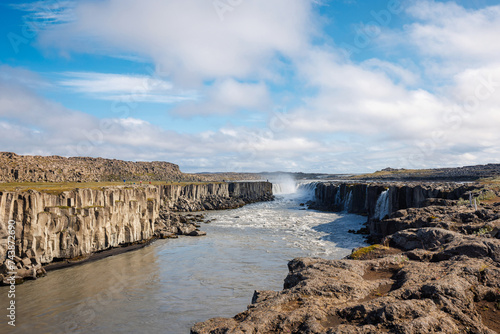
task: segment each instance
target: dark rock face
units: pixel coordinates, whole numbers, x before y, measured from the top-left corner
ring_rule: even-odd
[[[323,210],[340,211],[344,210],[350,213],[362,214],[366,214],[373,218],[375,214],[377,202],[381,194],[386,191],[389,204],[389,213],[402,209],[409,208],[416,208],[424,206],[426,200],[431,198],[442,199],[457,200],[467,192],[479,187],[473,184],[469,185],[450,183],[441,184],[425,183],[412,183],[408,184],[396,183],[387,184],[367,183],[333,183],[320,183],[316,186],[315,195],[315,207]]]
[[[407,184],[397,183],[386,184],[358,183],[320,183],[316,186],[315,195],[315,202],[310,208],[331,211],[345,211],[351,213],[367,215],[369,222],[368,226],[371,234],[378,237],[388,235],[387,225],[379,222],[384,218],[401,209],[424,207],[432,203],[428,201],[444,203],[448,201],[457,200],[470,190],[478,189],[479,185],[471,184],[466,185],[451,183],[438,184],[434,183],[411,183]],[[455,203],[450,201],[449,205]]]

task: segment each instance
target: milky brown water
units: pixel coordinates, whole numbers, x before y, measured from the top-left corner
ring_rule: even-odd
[[[352,215],[341,215],[303,210],[299,205],[300,199],[280,197],[278,201],[254,204],[235,210],[208,213],[208,218],[216,218],[215,222],[201,226],[209,235],[200,238],[184,237],[173,240],[160,240],[142,249],[74,267],[50,272],[47,277],[25,283],[16,287],[16,328],[7,325],[7,287],[1,287],[0,333],[189,333],[189,328],[196,322],[219,316],[231,317],[245,310],[250,301],[254,290],[281,290],[287,271],[287,262],[295,257],[306,256],[319,256],[327,258],[340,258],[350,253],[351,249],[364,243],[359,235],[348,234],[347,230],[360,227],[366,218]]]

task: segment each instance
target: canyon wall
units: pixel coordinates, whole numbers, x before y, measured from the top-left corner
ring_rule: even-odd
[[[343,183],[329,182],[327,183],[318,183],[315,190],[315,202],[313,206],[315,208],[332,211],[343,211],[351,213],[366,215],[368,216],[370,234],[381,236],[386,235],[386,228],[382,219],[401,209],[414,208],[419,208],[425,206],[427,201],[431,199],[452,200],[457,200],[469,191],[476,189],[478,186],[473,184],[443,183],[387,183],[383,184],[377,183]]]
[[[9,232],[8,221],[15,221],[16,267],[21,276],[36,276],[36,270],[42,265],[57,260],[84,257],[92,253],[123,245],[144,241],[153,238],[155,231],[155,222],[159,217],[161,210],[180,211],[193,211],[201,209],[221,209],[238,207],[248,203],[272,199],[272,184],[265,182],[240,182],[234,183],[186,184],[135,186],[104,187],[96,189],[77,189],[56,194],[46,193],[32,190],[24,192],[0,192],[0,265],[0,273],[7,273],[8,239]]]
[[[184,186],[172,185],[166,185],[161,187],[161,196],[164,201],[164,205],[170,209],[176,211],[195,211],[236,208],[246,204],[261,201],[270,200],[273,198],[272,191],[272,184],[267,182],[219,182],[207,184],[189,184]]]

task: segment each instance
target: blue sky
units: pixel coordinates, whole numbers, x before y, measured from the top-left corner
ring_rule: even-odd
[[[500,161],[500,58],[500,1],[474,1],[384,0],[363,1],[347,0],[164,0],[113,0],[91,1],[51,0],[30,2],[3,2],[0,6],[0,150],[34,155],[93,156],[131,160],[162,160],[177,163],[186,172],[217,171],[302,171],[336,173],[372,171],[386,167],[421,168],[481,164]]]

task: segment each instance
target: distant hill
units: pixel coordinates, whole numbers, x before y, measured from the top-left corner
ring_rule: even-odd
[[[500,164],[488,164],[486,165],[481,165],[450,168],[422,169],[400,169],[388,168],[372,173],[353,176],[351,179],[367,180],[400,180],[402,181],[407,180],[426,181],[424,180],[455,181],[474,181],[480,179],[494,177],[500,177]]]
[[[8,152],[0,152],[0,182],[77,182],[122,181],[123,179],[134,180],[155,181],[166,180],[183,181],[188,180],[195,181],[200,178],[190,174],[185,174],[181,172],[178,165],[167,162],[134,162],[111,159],[82,157],[38,156],[24,156]]]

